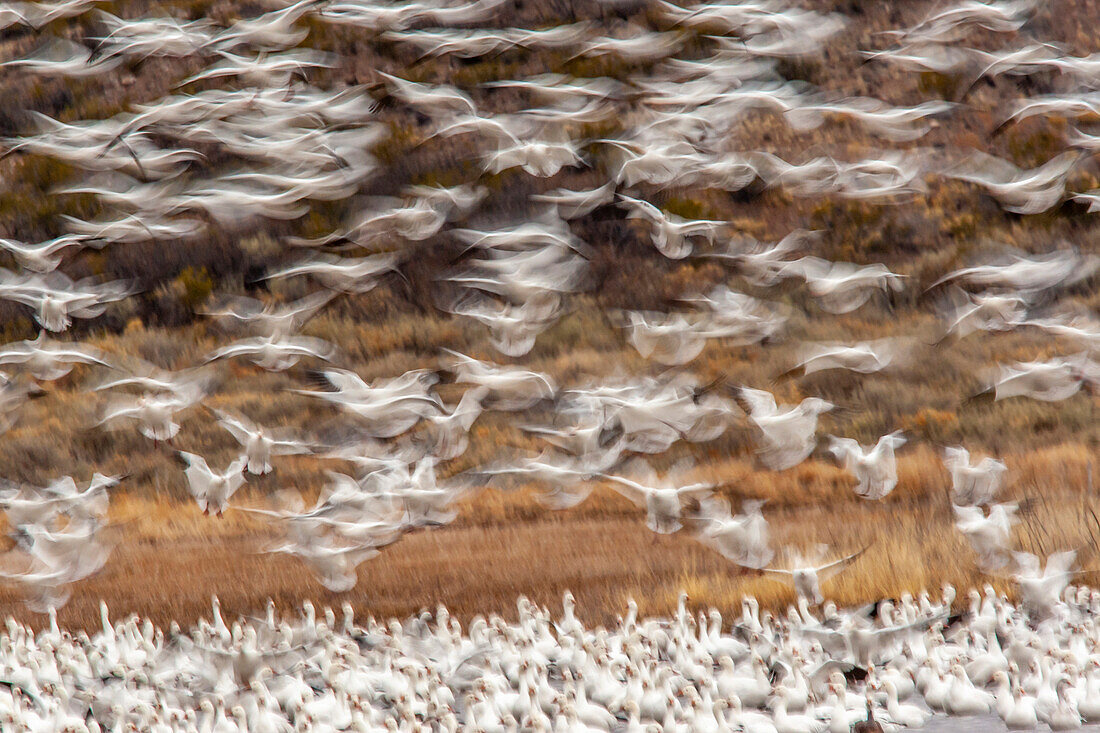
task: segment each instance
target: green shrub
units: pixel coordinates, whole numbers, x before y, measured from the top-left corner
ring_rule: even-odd
[[[193,310],[202,305],[210,296],[214,288],[214,282],[205,268],[186,267],[179,275],[176,280],[181,290],[180,300],[189,308]]]

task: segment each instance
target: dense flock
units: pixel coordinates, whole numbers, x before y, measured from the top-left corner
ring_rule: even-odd
[[[635,602],[612,628],[589,628],[575,616],[575,599],[567,592],[560,615],[519,598],[515,623],[494,614],[474,618],[466,629],[441,606],[403,621],[357,623],[349,603],[341,615],[306,602],[299,616],[279,617],[270,603],[264,618],[244,618],[228,623],[215,596],[211,618],[184,632],[175,624],[166,631],[135,616],[113,622],[103,604],[100,628],[75,634],[61,630],[52,611],[50,625],[37,633],[11,620],[0,638],[0,668],[5,680],[0,696],[0,722],[17,730],[42,732],[187,730],[214,733],[297,731],[595,731],[713,733],[748,731],[791,733],[847,733],[922,728],[936,712],[962,717],[959,730],[992,729],[998,716],[1010,730],[1031,730],[1045,722],[1052,730],[1070,730],[1100,719],[1099,592],[1066,584],[1063,558],[1051,559],[1044,589],[1016,606],[990,588],[971,592],[955,613],[955,588],[946,585],[937,599],[924,592],[844,612],[828,601],[817,613],[806,599],[775,617],[747,597],[732,620],[713,608],[694,616],[683,593],[672,619],[640,619]]]
[[[25,730],[478,730],[846,731],[860,720],[919,727],[933,710],[962,715],[997,713],[1011,728],[1073,728],[1100,715],[1095,592],[1067,586],[1077,570],[1073,549],[1037,558],[1012,544],[1019,504],[997,500],[1008,469],[1002,461],[954,445],[942,450],[957,524],[982,571],[1017,582],[1017,606],[988,590],[953,608],[954,590],[842,612],[826,601],[821,583],[873,548],[774,547],[763,502],[744,498],[736,512],[718,482],[698,480],[694,463],[661,459],[675,444],[708,444],[736,424],[753,430],[759,465],[784,472],[820,451],[840,462],[863,500],[882,501],[899,483],[896,456],[911,439],[898,429],[870,443],[817,431],[819,417],[841,407],[814,395],[784,405],[771,385],[700,380],[690,367],[708,343],[769,348],[800,313],[783,294],[795,289],[826,316],[851,314],[910,294],[940,318],[936,347],[987,332],[1031,331],[1051,343],[1047,358],[974,366],[987,388],[958,401],[1067,400],[1100,384],[1100,319],[1076,297],[1094,292],[1100,257],[1070,246],[1029,253],[1005,247],[925,283],[875,262],[834,261],[819,255],[822,232],[796,228],[777,241],[758,241],[727,220],[674,213],[650,201],[658,191],[760,192],[891,206],[925,195],[933,178],[975,187],[1012,217],[1040,216],[1072,202],[1100,209],[1100,189],[1075,190],[1100,142],[1087,123],[1100,114],[1100,60],[1027,36],[1038,0],[939,4],[917,25],[895,28],[862,52],[864,63],[963,80],[956,99],[931,99],[903,108],[869,96],[842,97],[779,73],[818,53],[857,18],[778,0],[703,3],[595,1],[598,18],[535,28],[501,26],[511,0],[375,2],[368,0],[301,0],[223,24],[161,11],[123,19],[93,1],[0,3],[0,35],[37,38],[31,52],[2,60],[3,74],[76,80],[118,73],[154,59],[201,60],[201,70],[178,81],[171,93],[102,119],[62,121],[34,111],[31,127],[3,140],[3,155],[48,157],[82,172],[53,193],[94,200],[97,217],[58,216],[53,238],[30,242],[1,231],[0,298],[29,308],[39,335],[0,346],[2,424],[11,428],[24,405],[80,365],[96,431],[135,431],[179,460],[178,474],[205,514],[245,511],[267,518],[283,537],[266,550],[296,556],[334,593],[354,588],[357,568],[409,532],[445,526],[477,491],[533,488],[552,510],[574,508],[602,483],[639,504],[654,535],[682,534],[716,549],[732,564],[793,584],[800,604],[784,616],[761,615],[751,598],[732,627],[717,614],[645,621],[632,612],[613,629],[588,629],[574,616],[571,596],[558,620],[521,599],[518,622],[478,618],[464,633],[446,613],[357,627],[351,617],[222,620],[164,632],[134,619],[77,637],[52,626],[36,636],[12,623],[0,646],[3,721]],[[149,364],[70,337],[140,293],[142,282],[65,275],[66,264],[92,251],[107,259],[123,244],[186,248],[206,236],[308,217],[316,208],[356,198],[345,218],[313,236],[283,236],[252,293],[217,292],[197,309],[225,340],[195,364]],[[602,309],[604,317],[652,367],[649,373],[562,382],[522,362],[582,293],[601,291],[591,265],[604,243],[583,240],[574,225],[589,216],[625,217],[660,259],[711,263],[728,273],[728,284],[684,291],[664,310]],[[9,482],[0,493],[12,543],[0,577],[23,588],[30,608],[52,614],[68,600],[72,585],[104,567],[121,530],[108,520],[111,494],[127,477],[63,475],[45,486]],[[339,300],[408,285],[407,267],[443,240],[456,254],[433,282],[431,309],[484,327],[484,340],[400,374],[368,380],[342,362],[342,345],[301,331]],[[483,59],[521,49],[575,59],[636,64],[628,79],[547,74],[484,80],[473,90],[375,71],[370,85],[321,84],[340,56],[307,45],[316,27],[335,28],[432,60]],[[961,108],[975,84],[1055,74],[1061,91],[1020,97],[997,131],[1039,116],[1070,126],[1069,147],[1030,170],[984,152],[921,146],[920,140]],[[204,404],[226,379],[249,379],[231,361],[292,375],[297,393],[348,417],[340,434],[290,430]],[[417,121],[419,145],[447,144],[464,156],[468,181],[406,186],[363,199],[359,191],[395,163],[378,153],[397,129],[378,118],[395,109]],[[735,125],[764,110],[778,126],[809,133],[839,118],[883,145],[878,154],[854,160],[817,153],[794,159],[739,147]],[[871,375],[913,363],[917,338],[803,342],[780,382],[821,372]],[[486,412],[508,413],[514,428],[544,443],[542,452],[452,470]],[[250,478],[271,474],[288,454],[333,465],[316,501],[288,486],[264,505],[238,505],[232,497]],[[203,413],[240,448],[227,466],[174,446],[186,412]],[[584,187],[544,187],[519,212],[492,208],[503,173],[543,179],[583,173]],[[1017,44],[995,52],[967,47],[972,35],[1011,34]],[[96,35],[59,35],[66,22],[90,17]]]

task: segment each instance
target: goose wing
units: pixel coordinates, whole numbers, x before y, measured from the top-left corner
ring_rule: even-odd
[[[824,565],[819,566],[815,569],[817,573],[822,580],[826,579],[838,573],[856,560],[871,546],[869,544],[856,552]]]

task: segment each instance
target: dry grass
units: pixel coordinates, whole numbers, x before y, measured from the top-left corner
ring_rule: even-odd
[[[527,492],[487,492],[464,504],[453,526],[413,533],[359,568],[359,584],[347,595],[328,592],[294,559],[260,554],[274,536],[270,527],[248,514],[231,511],[221,520],[203,517],[193,504],[129,493],[115,497],[111,517],[121,523],[121,541],[103,572],[77,585],[72,600],[59,614],[63,623],[81,627],[98,623],[98,600],[105,599],[116,614],[138,613],[160,622],[189,622],[209,612],[210,595],[217,594],[229,614],[257,613],[269,597],[286,610],[308,598],[334,607],[347,600],[360,612],[378,616],[405,615],[443,602],[461,617],[497,612],[508,615],[520,593],[553,607],[567,588],[576,594],[585,619],[610,624],[632,596],[646,614],[667,614],[681,589],[689,591],[693,606],[735,611],[743,595],[754,594],[766,607],[781,608],[793,600],[792,589],[770,578],[739,569],[692,539],[690,531],[657,538],[644,527],[642,512],[603,486],[585,503],[567,512],[544,511]],[[1009,590],[1004,580],[979,574],[963,537],[956,531],[945,491],[948,478],[931,450],[922,446],[900,460],[901,484],[884,502],[866,503],[852,495],[847,478],[834,467],[813,461],[783,474],[763,473],[738,460],[700,467],[699,475],[728,482],[730,497],[765,497],[776,544],[804,547],[824,542],[842,553],[871,547],[852,567],[825,585],[826,593],[842,605],[952,584],[963,588],[987,582]],[[1068,445],[1007,458],[1014,480],[1008,495],[1034,499],[1015,535],[1018,548],[1040,554],[1066,548],[1080,549],[1084,568],[1100,556],[1096,496],[1085,492],[1090,453],[1079,445]],[[0,611],[39,625],[44,619],[24,610],[14,589],[0,590]],[[238,495],[237,504],[254,505],[264,500],[258,491]]]

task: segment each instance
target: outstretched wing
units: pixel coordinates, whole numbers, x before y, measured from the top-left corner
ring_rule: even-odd
[[[650,488],[645,486],[630,479],[621,476],[609,474],[604,475],[616,484],[611,487],[619,493],[630,500],[638,504],[644,505]]]
[[[214,477],[213,473],[204,458],[198,455],[179,450],[178,455],[187,465],[184,473],[187,479],[190,493],[196,497],[205,492]]]
[[[228,488],[226,499],[232,496],[245,482],[244,470],[247,462],[245,458],[238,458],[226,468],[226,475],[229,477]]]
[[[732,395],[738,406],[748,414],[754,417],[774,414],[778,409],[774,396],[767,391],[742,386],[733,388]]]
[[[213,412],[218,418],[219,424],[226,430],[240,443],[244,446],[248,442],[256,431],[256,426],[246,419],[231,415],[223,411],[214,409]]]
[[[819,577],[823,580],[840,572],[862,555],[871,546],[868,545],[858,551],[847,556],[816,568]]]

